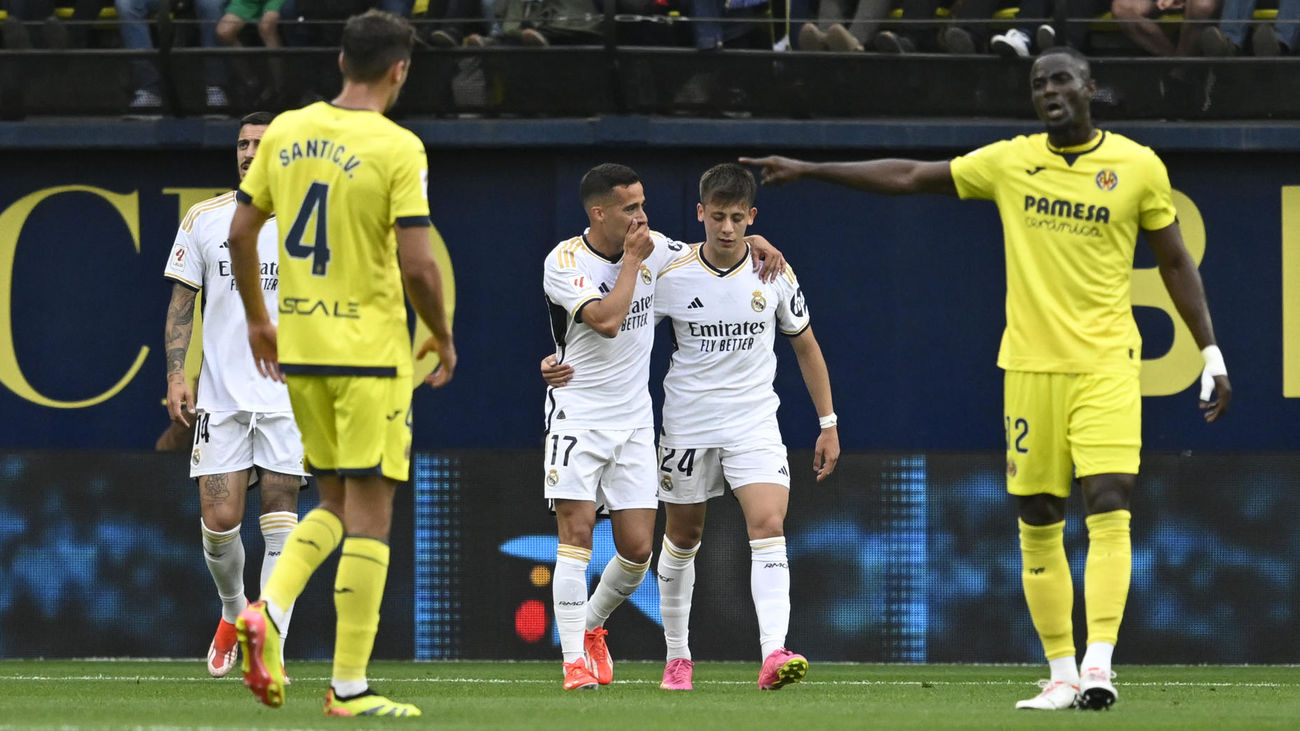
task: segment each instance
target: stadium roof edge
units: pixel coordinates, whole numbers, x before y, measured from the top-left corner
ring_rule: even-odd
[[[974,148],[991,140],[1041,130],[1036,122],[1022,120],[909,118],[856,120],[711,119],[637,116],[613,116],[578,119],[417,119],[399,120],[422,138],[429,149],[594,146],[697,147],[865,150],[960,150]],[[224,149],[234,142],[237,120],[166,119],[143,121],[91,118],[52,118],[0,123],[0,149]],[[1113,121],[1100,124],[1159,150],[1206,151],[1300,151],[1300,126],[1293,122],[1213,122]]]

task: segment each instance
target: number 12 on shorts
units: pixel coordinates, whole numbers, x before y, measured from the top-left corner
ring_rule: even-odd
[[[1026,419],[1007,416],[1005,418],[1005,429],[1006,447],[1008,451],[1012,450],[1014,444],[1014,451],[1021,454],[1026,454],[1030,451],[1024,443],[1029,433],[1029,425]]]

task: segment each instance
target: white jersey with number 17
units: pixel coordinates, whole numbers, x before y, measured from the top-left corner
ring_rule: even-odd
[[[550,314],[557,360],[575,368],[572,380],[561,388],[548,388],[545,409],[547,431],[566,429],[614,429],[625,430],[653,427],[653,411],[648,386],[650,357],[653,344],[655,281],[665,266],[685,250],[685,245],[652,231],[654,251],[642,264],[628,314],[614,338],[606,338],[581,321],[584,306],[604,298],[614,287],[623,259],[610,260],[587,244],[587,233],[560,243],[546,256],[544,268],[544,290]]]
[[[803,332],[811,322],[801,289],[791,268],[771,283],[763,283],[753,268],[748,254],[725,271],[707,261],[700,245],[691,245],[690,250],[665,268],[657,283],[655,316],[671,318],[675,347],[664,382],[663,429],[660,446],[683,449],[738,446],[758,439],[780,441],[775,415],[780,401],[773,388],[777,362],[773,348],[776,332],[793,337]]]

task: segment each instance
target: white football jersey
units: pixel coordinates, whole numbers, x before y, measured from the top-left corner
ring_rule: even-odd
[[[181,223],[164,274],[166,278],[200,292],[203,319],[202,330],[203,361],[198,384],[197,408],[207,411],[288,412],[292,410],[286,385],[258,374],[249,343],[245,315],[232,273],[227,239],[236,204],[234,191],[199,203],[191,208]],[[262,290],[272,321],[277,319],[278,289],[278,245],[276,222],[273,216],[262,227],[258,240]]]
[[[617,336],[608,339],[580,321],[583,306],[604,298],[612,290],[621,267],[621,258],[611,261],[586,244],[586,233],[560,243],[547,255],[544,266],[544,292],[550,312],[552,332],[556,345],[556,359],[575,368],[572,380],[561,388],[548,387],[545,408],[547,431],[566,429],[634,429],[653,426],[653,409],[648,386],[650,357],[653,343],[655,282],[662,269],[687,248],[652,230],[655,251],[643,262],[629,310]]]
[[[790,337],[802,333],[810,324],[809,313],[796,277],[790,267],[772,283],[763,283],[753,268],[748,252],[736,265],[724,271],[711,265],[702,255],[702,246],[691,245],[688,252],[667,266],[657,282],[655,316],[671,318],[675,347],[664,382],[663,429],[660,446],[685,449],[735,446],[758,437],[780,439],[775,416],[780,402],[773,388],[777,362],[773,347],[777,330]]]

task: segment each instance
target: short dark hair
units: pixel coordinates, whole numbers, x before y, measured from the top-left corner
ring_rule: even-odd
[[[344,27],[341,43],[343,73],[347,79],[364,83],[378,81],[393,64],[411,57],[416,32],[407,20],[391,13],[372,9],[365,13],[350,17]]]
[[[722,163],[711,168],[702,175],[699,184],[700,203],[705,204],[712,204],[721,206],[738,203],[746,207],[751,207],[756,198],[757,184],[753,175],[746,167],[733,163]]]
[[[273,121],[275,114],[270,112],[262,111],[257,111],[246,115],[238,121],[240,127],[249,125],[258,126],[267,126]]]
[[[579,192],[581,202],[585,209],[594,198],[606,196],[617,187],[629,186],[641,182],[638,175],[632,168],[616,163],[604,163],[591,168],[583,177],[580,183]]]
[[[1045,50],[1038,55],[1040,59],[1047,56],[1054,55],[1065,55],[1081,63],[1085,72],[1085,79],[1091,78],[1091,73],[1090,62],[1087,56],[1080,51],[1072,47],[1063,45],[1061,46],[1054,46]]]

